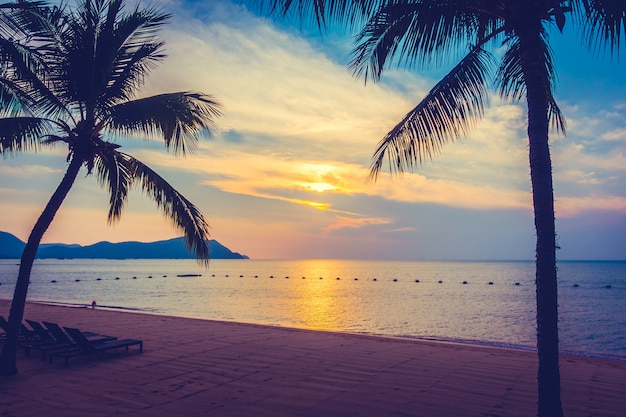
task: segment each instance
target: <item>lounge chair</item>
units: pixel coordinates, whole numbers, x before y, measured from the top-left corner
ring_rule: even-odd
[[[137,345],[139,346],[139,353],[143,352],[143,341],[135,339],[128,339],[99,342],[91,342],[78,329],[65,327],[64,329],[71,339],[77,344],[76,348],[65,350],[58,352],[54,352],[49,355],[49,363],[52,363],[54,357],[61,357],[65,359],[64,366],[68,365],[69,358],[74,356],[87,355],[114,349],[124,348],[128,351],[130,346]]]
[[[53,339],[46,343],[32,344],[28,346],[25,346],[25,351],[28,357],[30,350],[36,350],[42,352],[41,360],[45,360],[47,353],[77,348],[78,344],[68,336],[58,324],[44,321],[42,322],[45,328],[38,323],[26,320],[31,326],[39,328],[39,331],[44,331]],[[106,336],[91,332],[82,332],[85,337],[91,342],[99,342],[115,340],[118,338],[111,336]]]
[[[32,320],[26,319],[27,324],[33,329],[35,336],[29,340],[24,341],[19,344],[24,350],[26,356],[30,356],[31,350],[40,350],[45,349],[51,346],[55,346],[62,344],[53,338],[50,332],[46,329],[38,322]]]
[[[19,336],[20,340],[27,340],[34,339],[37,337],[36,336],[35,332],[29,329],[22,323],[21,322],[20,328],[20,332]],[[8,323],[6,319],[2,316],[0,316],[0,328],[6,333],[8,330]]]

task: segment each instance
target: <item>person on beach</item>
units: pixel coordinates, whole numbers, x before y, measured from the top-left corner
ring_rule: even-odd
[[[93,300],[91,304],[92,311],[94,308],[95,310],[96,304],[96,300]]]

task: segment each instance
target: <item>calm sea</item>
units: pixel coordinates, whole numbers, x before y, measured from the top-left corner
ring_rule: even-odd
[[[29,300],[89,306],[94,299],[100,307],[136,310],[157,314],[367,334],[436,339],[532,349],[535,344],[534,264],[530,262],[426,262],[315,260],[289,261],[252,260],[212,260],[208,271],[191,260],[37,260],[31,278]],[[560,327],[561,347],[564,352],[626,358],[626,262],[560,262],[559,267]],[[17,260],[0,260],[0,299],[11,299],[18,268]]]

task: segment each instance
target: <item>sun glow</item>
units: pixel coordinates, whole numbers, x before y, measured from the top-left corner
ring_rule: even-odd
[[[316,209],[321,210],[328,210],[329,208],[329,204],[316,202],[310,201],[305,201],[304,204]]]
[[[333,185],[329,184],[325,182],[316,182],[312,183],[305,183],[301,184],[302,187],[308,190],[315,191],[319,193],[327,191],[332,191],[337,190],[337,187]]]

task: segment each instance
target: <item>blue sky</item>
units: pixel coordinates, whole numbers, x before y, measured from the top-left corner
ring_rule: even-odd
[[[379,83],[366,85],[347,70],[352,42],[349,32],[319,35],[318,31],[268,19],[237,1],[220,0],[207,2],[162,1],[161,5],[174,16],[163,35],[168,59],[148,78],[142,95],[193,89],[213,95],[225,105],[214,139],[205,140],[197,153],[181,160],[165,153],[160,143],[136,138],[119,142],[126,151],[148,163],[201,209],[212,226],[211,236],[232,249],[256,258],[492,259],[534,259],[534,236],[523,103],[507,103],[494,96],[483,120],[466,139],[444,146],[442,153],[413,173],[394,178],[383,172],[376,183],[365,182],[375,145],[436,82],[443,70],[424,71],[390,68]],[[556,97],[568,121],[568,137],[551,136],[560,259],[626,259],[626,87],[624,62],[588,52],[570,30],[553,38],[558,76]],[[88,244],[100,241],[154,241],[180,235],[145,196],[134,192],[121,222],[111,226],[106,223],[107,196],[93,177],[80,177],[43,241]],[[6,158],[0,165],[0,228],[25,240],[39,213],[62,176],[65,164],[64,149],[50,152]]]

